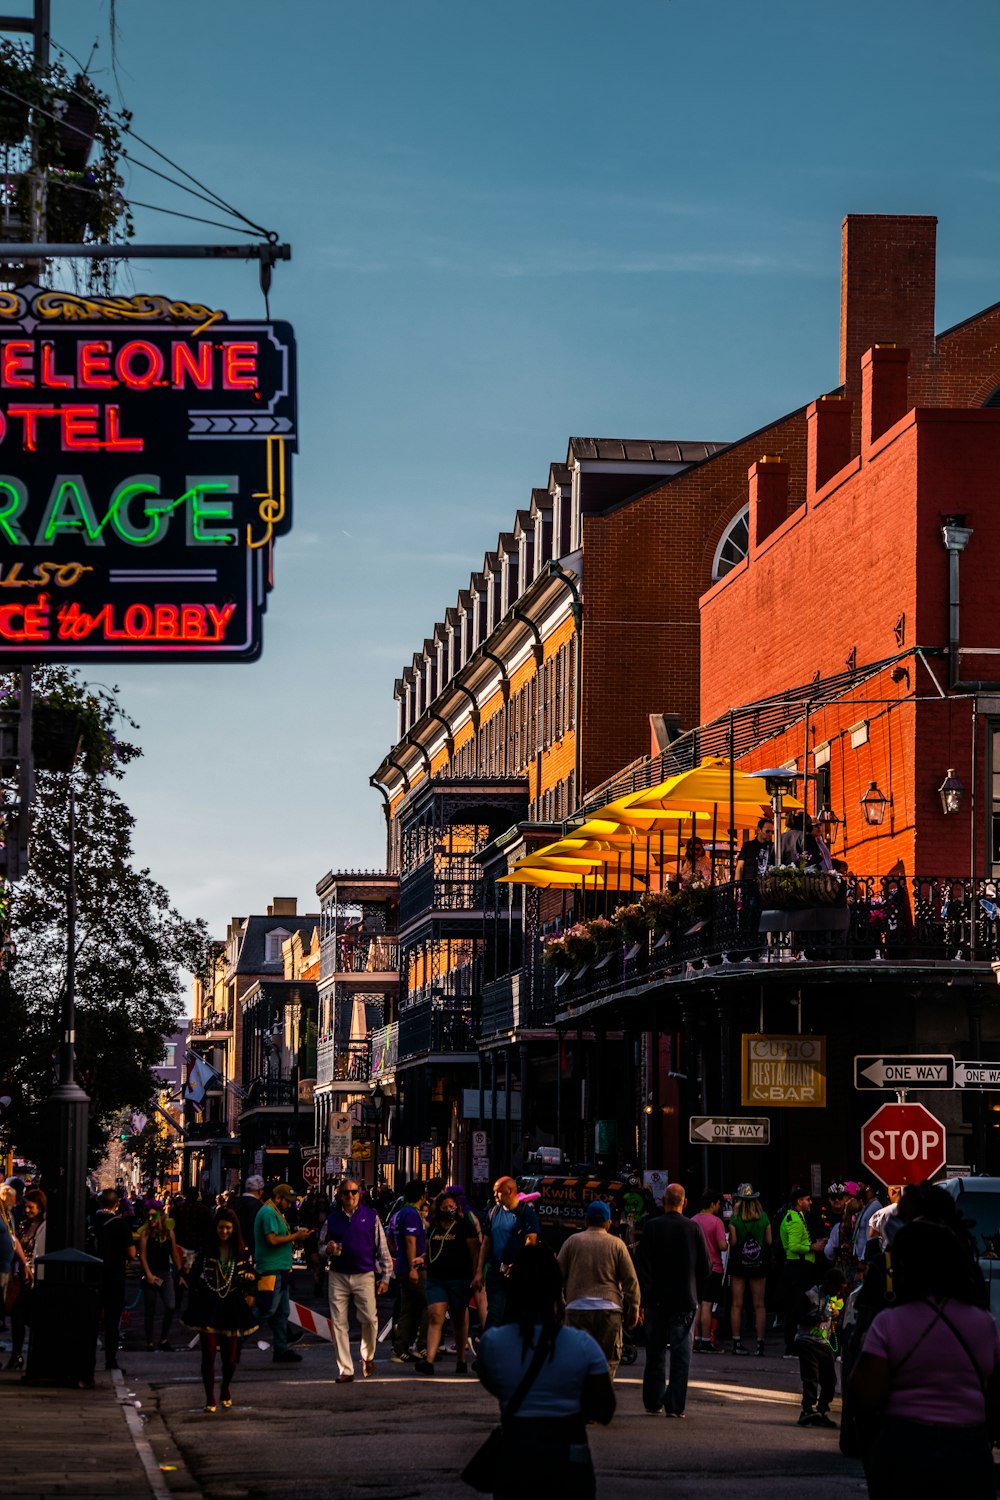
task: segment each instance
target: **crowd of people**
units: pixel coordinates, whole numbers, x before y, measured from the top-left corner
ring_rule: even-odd
[[[799,1184],[772,1215],[750,1182],[730,1194],[708,1187],[691,1215],[683,1186],[672,1182],[631,1250],[616,1230],[616,1205],[598,1199],[586,1205],[584,1226],[557,1246],[547,1243],[533,1201],[509,1175],[495,1180],[490,1207],[474,1208],[461,1185],[414,1180],[396,1198],[385,1189],[373,1198],[357,1179],[344,1177],[329,1198],[250,1176],[242,1193],[208,1198],[192,1188],[169,1202],[106,1188],[92,1206],[87,1245],[101,1260],[105,1364],[117,1369],[127,1269],[138,1262],[146,1350],[168,1352],[174,1317],[199,1338],[206,1413],[229,1407],[242,1344],[256,1333],[276,1365],[300,1362],[289,1325],[289,1287],[296,1251],[328,1306],[339,1384],[357,1378],[349,1328],[352,1309],[360,1329],[360,1374],[366,1380],[377,1374],[378,1298],[394,1289],[390,1358],[428,1378],[451,1351],[459,1376],[472,1371],[500,1402],[506,1438],[581,1497],[594,1493],[585,1424],[611,1421],[624,1339],[645,1343],[641,1406],[650,1415],[684,1419],[693,1357],[717,1353],[765,1358],[769,1332],[781,1335],[784,1357],[797,1361],[801,1387],[800,1427],[833,1427],[840,1364],[841,1448],[864,1458],[872,1495],[895,1494],[900,1450],[911,1454],[915,1473],[960,1479],[964,1496],[992,1494],[993,1391],[1000,1388],[1000,1344],[973,1242],[949,1193],[929,1185],[884,1193],[872,1180],[833,1181],[820,1203]],[[8,1369],[22,1367],[36,1259],[44,1252],[45,1196],[11,1178],[0,1187],[0,1285],[13,1339]],[[511,1494],[516,1476],[504,1469],[502,1443],[470,1467],[469,1484]]]

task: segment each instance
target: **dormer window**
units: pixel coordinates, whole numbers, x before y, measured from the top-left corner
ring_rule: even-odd
[[[265,936],[265,963],[277,963],[282,961],[282,943],[291,935],[288,931],[282,928],[270,930]]]

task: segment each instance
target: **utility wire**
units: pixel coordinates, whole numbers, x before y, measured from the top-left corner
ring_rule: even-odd
[[[132,164],[161,176],[172,185],[221,209],[248,227],[240,232],[252,232],[269,240],[276,240],[276,233],[261,226],[234,207],[180,165],[143,138],[126,123],[121,129],[203,191],[196,192],[185,184],[175,181],[123,150],[121,154]],[[58,124],[64,129],[90,139],[87,132],[0,84],[0,93],[25,105]],[[79,91],[72,88],[68,91],[84,103],[93,103]],[[234,227],[212,221],[195,219],[196,222],[215,223],[215,227],[226,228]],[[150,207],[132,199],[138,207]],[[196,216],[178,215],[191,218]]]
[[[242,233],[256,239],[260,237],[259,231],[255,228],[245,228],[239,225],[226,224],[221,222],[171,209],[130,198],[129,202],[134,206],[195,222],[213,226],[235,233]]]

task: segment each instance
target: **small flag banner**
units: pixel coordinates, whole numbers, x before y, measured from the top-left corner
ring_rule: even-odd
[[[290,1300],[288,1321],[304,1330],[332,1343],[334,1339],[332,1325],[329,1319],[322,1317],[305,1306]]]

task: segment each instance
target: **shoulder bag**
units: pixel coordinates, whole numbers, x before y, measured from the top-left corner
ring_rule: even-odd
[[[511,1419],[516,1415],[534,1382],[551,1347],[542,1336],[526,1372],[501,1414],[501,1423],[495,1427],[461,1472],[462,1481],[477,1491],[491,1493],[501,1487],[508,1476],[513,1477],[517,1470],[516,1457],[503,1427],[503,1422]]]

